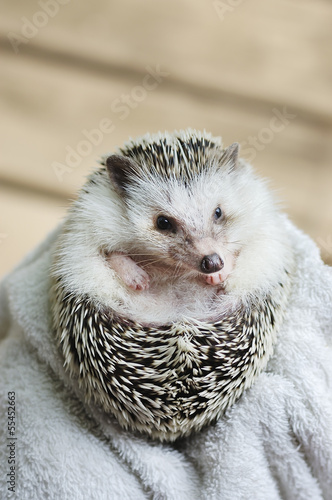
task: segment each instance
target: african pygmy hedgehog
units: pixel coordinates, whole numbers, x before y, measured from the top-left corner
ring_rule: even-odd
[[[191,433],[216,420],[253,382],[266,365],[272,351],[289,292],[292,261],[292,251],[283,226],[283,220],[264,182],[255,176],[250,166],[238,156],[238,143],[223,149],[220,138],[190,129],[179,132],[149,135],[128,143],[116,153],[104,157],[101,168],[91,175],[69,212],[56,246],[52,274],[53,283],[51,297],[54,328],[66,368],[72,377],[76,377],[86,396],[107,413],[113,415],[124,428],[146,434],[153,438],[171,441]]]

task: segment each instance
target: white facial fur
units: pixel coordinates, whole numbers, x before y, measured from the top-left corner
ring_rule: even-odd
[[[106,170],[96,172],[80,195],[69,214],[57,248],[54,275],[62,277],[68,291],[89,296],[93,301],[144,323],[161,323],[178,320],[185,317],[201,319],[220,314],[233,303],[267,293],[277,282],[284,268],[290,261],[291,253],[282,228],[281,218],[265,183],[254,175],[250,166],[241,161],[235,166],[229,162],[221,166],[216,156],[210,160],[209,168],[195,178],[187,185],[175,179],[167,179],[154,175],[139,177],[127,186],[125,195],[120,193],[112,184]],[[119,252],[130,256],[143,267],[151,277],[150,289],[139,292],[128,289],[106,261],[105,253]],[[204,255],[216,253],[224,260],[225,293],[217,293],[217,288],[207,284],[199,268],[200,263]],[[156,225],[156,220],[161,214],[174,221],[175,232],[161,231]],[[215,221],[214,214],[217,207],[221,208],[223,216]]]

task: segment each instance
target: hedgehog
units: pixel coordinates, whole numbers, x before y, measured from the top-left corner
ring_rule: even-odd
[[[266,367],[273,350],[284,315],[291,285],[293,254],[284,226],[283,216],[265,181],[257,176],[250,165],[239,157],[239,146],[236,142],[224,149],[221,139],[205,132],[188,129],[169,133],[149,134],[127,143],[115,152],[104,156],[99,167],[91,174],[68,212],[54,250],[51,273],[51,298],[53,327],[65,369],[78,382],[87,402],[92,402],[128,431],[162,441],[175,441],[216,422],[240,397]]]

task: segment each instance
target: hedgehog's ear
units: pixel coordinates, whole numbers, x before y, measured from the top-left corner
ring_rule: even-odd
[[[219,160],[219,163],[221,166],[228,165],[230,166],[230,170],[234,170],[238,167],[239,151],[239,143],[234,142],[236,143],[231,144],[229,147],[224,150]]]
[[[138,168],[136,163],[132,160],[130,158],[118,155],[110,155],[106,160],[106,167],[110,178],[113,185],[119,194],[122,196],[126,193],[126,187],[133,182],[133,178],[137,172]]]

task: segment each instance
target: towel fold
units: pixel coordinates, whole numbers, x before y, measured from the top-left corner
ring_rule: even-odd
[[[285,230],[289,232],[296,256],[296,270],[286,316],[278,335],[278,341],[267,369],[216,424],[173,444],[163,444],[136,436],[120,428],[114,419],[92,404],[87,405],[77,384],[64,371],[50,325],[49,270],[52,248],[60,229],[56,230],[10,274],[2,281],[0,291],[0,481],[2,498],[33,499],[137,499],[278,500],[332,500],[332,269],[322,263],[316,245],[285,218]],[[8,428],[14,423],[15,431],[11,437]]]

